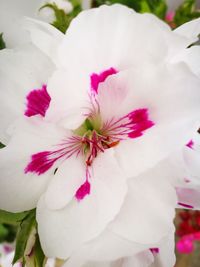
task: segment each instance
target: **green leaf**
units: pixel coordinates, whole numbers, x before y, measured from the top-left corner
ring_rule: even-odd
[[[16,238],[17,226],[13,225],[4,224],[0,224],[0,243],[5,242],[13,242],[15,239]]]
[[[6,45],[3,39],[3,33],[1,33],[0,36],[0,50],[4,49],[5,47],[6,49]]]
[[[164,19],[166,14],[167,9],[167,5],[165,0],[93,0],[92,3],[92,7],[98,7],[101,5],[105,4],[109,5],[119,3],[129,7],[140,13],[152,13],[159,17],[159,18]]]
[[[185,0],[182,5],[180,5],[178,9],[177,9],[175,14],[174,21],[177,27],[183,24],[192,20],[200,17],[200,11],[199,11],[196,9],[195,0]]]
[[[147,1],[146,0],[142,0],[140,6],[140,13],[151,13],[151,9]]]
[[[0,210],[0,223],[15,225],[20,224],[22,220],[26,219],[25,218],[29,213],[29,212],[13,213],[2,210]]]
[[[35,214],[35,210],[31,210],[33,211],[29,211],[27,215],[24,218],[19,227],[16,240],[16,244],[15,253],[13,261],[13,265],[14,264],[18,261],[23,261],[23,265],[24,263],[24,259],[27,243],[32,231],[36,225]]]
[[[0,224],[0,242],[2,243],[6,238],[8,234],[8,229],[2,224]]]
[[[138,13],[140,9],[140,1],[142,0],[133,0],[135,1],[131,0],[93,0],[92,3],[92,7],[98,7],[104,4],[110,5],[115,4],[117,3],[122,4],[131,8],[137,11]]]

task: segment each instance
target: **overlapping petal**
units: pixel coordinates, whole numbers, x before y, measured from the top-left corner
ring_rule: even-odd
[[[53,175],[53,170],[51,170],[45,174],[40,176],[33,173],[25,174],[25,168],[31,159],[31,155],[41,149],[48,149],[57,142],[62,139],[64,132],[58,128],[47,123],[42,122],[40,118],[33,118],[18,123],[18,127],[14,130],[14,134],[6,148],[0,150],[0,167],[1,171],[0,184],[0,188],[2,188],[0,196],[0,208],[3,209],[14,212],[18,212],[35,208],[41,195],[46,189],[51,176]]]
[[[173,228],[173,219],[175,214],[174,205],[176,205],[177,201],[175,189],[171,185],[168,171],[162,165],[157,166],[140,175],[135,178],[129,179],[129,190],[121,210],[109,227],[116,233],[125,238],[136,243],[145,244],[156,242],[158,242],[167,235]]]
[[[49,59],[35,47],[32,45],[26,45],[19,48],[13,49],[5,49],[0,52],[0,88],[1,94],[0,103],[1,107],[0,120],[1,125],[0,136],[0,141],[7,144],[9,138],[8,129],[10,125],[14,123],[15,120],[21,116],[23,116],[26,109],[26,95],[32,90],[40,87],[47,82],[48,77],[49,77],[53,70],[53,65]]]
[[[92,171],[90,180],[92,193],[79,202],[74,197],[67,206],[67,192],[66,195],[66,206],[58,210],[52,210],[48,208],[44,196],[40,199],[37,211],[38,228],[43,248],[46,254],[52,257],[56,256],[65,259],[69,257],[79,246],[97,236],[104,230],[107,225],[117,214],[122,204],[127,190],[125,180],[122,173],[117,164],[112,154],[112,151],[109,151],[102,155],[95,160]],[[64,190],[57,192],[63,197]],[[55,191],[54,199],[59,198]],[[67,172],[66,175],[66,180],[67,178]]]

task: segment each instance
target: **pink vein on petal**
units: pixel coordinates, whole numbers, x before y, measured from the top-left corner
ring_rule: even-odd
[[[101,72],[100,74],[94,73],[90,75],[91,90],[96,94],[98,94],[98,91],[99,83],[104,82],[107,78],[108,77],[111,75],[118,73],[118,71],[114,68],[112,67],[108,69]]]
[[[27,105],[24,115],[28,117],[34,116],[39,114],[44,117],[49,106],[51,99],[47,91],[47,89],[46,85],[43,85],[41,89],[36,89],[32,90],[26,97],[27,101],[26,107]]]

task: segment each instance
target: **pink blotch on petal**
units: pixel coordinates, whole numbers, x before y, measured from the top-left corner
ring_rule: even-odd
[[[150,251],[154,254],[158,254],[159,252],[159,248],[150,248]]]
[[[188,147],[192,149],[193,149],[194,143],[192,139],[185,145]]]
[[[35,173],[39,175],[43,174],[51,168],[57,159],[58,158],[50,158],[51,152],[47,151],[43,151],[45,152],[40,152],[35,154],[31,156],[31,160],[29,164],[27,165],[25,169],[25,173]]]
[[[98,94],[98,89],[99,83],[104,82],[107,78],[108,77],[111,75],[116,74],[118,71],[114,68],[112,67],[110,68],[106,70],[105,70],[99,74],[95,73],[91,74],[90,76],[91,88],[92,92],[95,92],[93,93]]]
[[[82,184],[78,190],[77,190],[75,195],[76,199],[80,201],[80,200],[84,199],[86,195],[90,194],[90,187],[91,189],[90,183],[86,180],[84,184]]]
[[[149,121],[148,114],[148,109],[144,108],[145,109],[141,109],[135,110],[133,111],[128,114],[128,117],[130,121],[129,123],[130,125],[130,130],[131,130],[129,134],[127,135],[131,138],[136,138],[142,136],[144,131],[154,126],[154,122],[150,120]]]
[[[43,85],[41,89],[37,89],[33,90],[28,94],[26,98],[27,100],[27,104],[26,110],[24,114],[25,116],[29,117],[37,115],[41,115],[41,116],[45,117],[46,112],[49,106],[51,99],[47,91],[46,85]]]

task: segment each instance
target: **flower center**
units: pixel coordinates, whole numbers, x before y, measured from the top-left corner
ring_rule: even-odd
[[[149,118],[148,109],[144,108],[132,110],[127,114],[119,118],[114,117],[106,121],[103,120],[101,114],[101,107],[98,102],[99,84],[105,81],[109,75],[116,75],[117,71],[113,68],[109,68],[99,74],[93,73],[90,78],[91,78],[90,106],[89,111],[85,116],[84,122],[76,129],[72,131],[72,135],[57,145],[52,148],[53,150],[40,152],[32,155],[30,161],[25,169],[25,173],[34,173],[38,175],[44,174],[54,166],[54,174],[55,174],[61,162],[66,160],[73,156],[77,158],[80,157],[85,160],[85,181],[78,189],[75,194],[75,197],[79,200],[83,199],[86,195],[90,193],[90,182],[91,174],[90,170],[95,159],[99,153],[103,153],[108,149],[115,147],[123,140],[132,139],[142,136],[147,129],[151,128],[154,124]],[[34,90],[27,99],[29,100],[28,105],[28,115],[41,114],[45,116],[46,109],[49,104],[50,98],[46,99],[46,88]],[[44,104],[39,110],[36,110],[35,104],[38,97],[41,99],[45,98]]]

